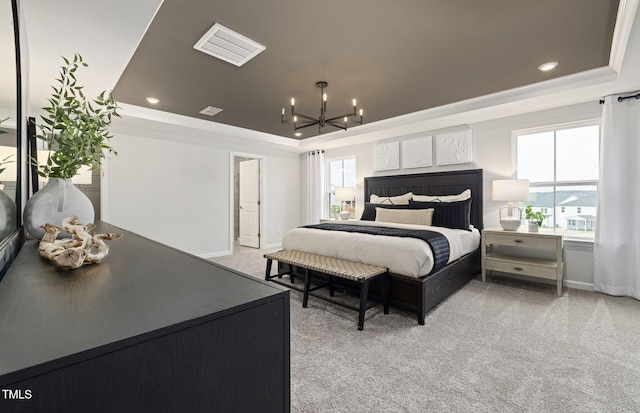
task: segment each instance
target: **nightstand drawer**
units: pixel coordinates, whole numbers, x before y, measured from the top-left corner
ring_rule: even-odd
[[[513,235],[493,234],[486,234],[486,244],[517,246],[531,248],[550,248],[549,239],[527,235],[522,235],[514,232]],[[550,247],[554,247],[553,242]]]
[[[516,261],[511,261],[500,259],[498,260],[487,257],[485,263],[485,269],[503,272],[523,275],[555,280],[557,277],[557,268],[554,266],[530,264]]]

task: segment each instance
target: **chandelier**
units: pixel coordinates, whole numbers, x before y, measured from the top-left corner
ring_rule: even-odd
[[[282,108],[281,119],[281,124],[292,123],[295,131],[313,126],[318,124],[318,133],[322,133],[322,128],[327,125],[340,129],[347,130],[348,127],[363,124],[363,109],[357,110],[356,99],[353,99],[353,112],[329,118],[327,118],[327,95],[323,90],[328,87],[328,83],[324,81],[318,81],[315,86],[321,89],[320,116],[314,117],[302,114],[295,111],[295,99],[291,98],[291,119],[285,119],[285,108]]]

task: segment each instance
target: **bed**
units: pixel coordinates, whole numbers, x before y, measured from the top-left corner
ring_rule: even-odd
[[[365,199],[369,200],[372,194],[379,197],[394,197],[409,193],[427,195],[451,195],[461,193],[467,189],[471,190],[470,210],[466,211],[471,228],[465,230],[436,227],[426,227],[410,224],[390,224],[361,221],[314,225],[290,230],[283,239],[283,249],[296,249],[339,258],[356,260],[364,263],[389,267],[389,299],[392,306],[416,312],[419,324],[424,324],[426,313],[477,275],[480,270],[480,233],[482,229],[483,181],[481,169],[404,175],[367,177],[364,183]],[[441,238],[445,237],[449,242],[445,261],[434,248],[425,247],[425,241],[413,238],[397,237],[392,238],[351,232],[362,230],[358,226],[365,225],[370,231],[394,231],[385,227],[391,227],[411,231],[422,228],[428,228]],[[393,246],[395,253],[388,253]],[[379,230],[372,227],[384,227]],[[400,210],[406,207],[398,206]]]

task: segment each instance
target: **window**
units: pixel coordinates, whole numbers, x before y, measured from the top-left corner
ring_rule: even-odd
[[[595,120],[571,125],[554,126],[532,130],[514,132],[516,152],[516,178],[530,180],[530,190],[528,203],[534,211],[541,211],[545,216],[542,227],[551,228],[555,231],[563,231],[567,237],[582,237],[593,238],[595,227],[596,207],[599,167],[599,121]]]
[[[356,161],[355,156],[346,156],[348,157],[326,159],[328,179],[326,180],[328,196],[325,198],[329,201],[326,206],[325,216],[334,217],[336,209],[340,211],[341,202],[335,201],[335,188],[340,187],[349,187],[356,188]],[[349,204],[350,218],[355,218],[355,200],[347,203]]]

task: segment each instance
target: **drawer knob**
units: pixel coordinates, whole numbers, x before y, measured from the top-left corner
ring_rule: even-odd
[[[521,267],[514,267],[513,269],[516,271],[523,271],[523,268]]]
[[[517,244],[523,243],[525,241],[518,239],[514,239],[513,242]]]

